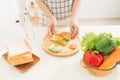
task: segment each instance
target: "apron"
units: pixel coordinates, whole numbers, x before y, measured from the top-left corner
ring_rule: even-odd
[[[43,0],[43,1],[49,9],[51,12],[56,18],[58,23],[57,22],[58,26],[62,26],[68,24],[69,21],[68,21],[71,15],[72,7],[73,0]],[[40,22],[41,26],[48,26],[49,22],[49,20],[47,16],[41,11],[40,14]]]

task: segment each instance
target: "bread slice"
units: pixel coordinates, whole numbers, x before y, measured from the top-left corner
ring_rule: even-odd
[[[19,65],[27,63],[34,61],[33,60],[31,49],[30,45],[28,43],[25,39],[21,40],[20,40],[10,44],[7,44],[6,46],[8,50],[8,62],[13,65]]]

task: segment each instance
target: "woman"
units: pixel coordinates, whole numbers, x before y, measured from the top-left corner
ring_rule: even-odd
[[[70,30],[70,31],[72,35],[71,37],[73,38],[77,36],[79,31],[79,27],[76,25],[76,21],[77,13],[80,11],[78,11],[80,3],[80,0],[36,0],[37,5],[38,5],[43,12],[42,22],[41,24],[45,25],[48,23],[44,23],[47,21],[47,18],[48,16],[49,21],[48,27],[48,31],[49,35],[53,35],[56,31],[55,30],[55,26],[59,24],[60,21],[60,23],[61,27],[62,26],[61,24],[65,24],[69,21],[66,20],[69,20]],[[47,16],[47,17],[45,17],[43,16]]]

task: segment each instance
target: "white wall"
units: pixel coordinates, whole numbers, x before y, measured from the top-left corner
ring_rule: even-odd
[[[120,17],[120,0],[81,0],[80,10],[79,17],[82,18],[96,18],[97,16],[97,18],[101,17],[99,18],[104,17]],[[13,0],[1,0],[2,2],[0,4],[0,23],[1,21],[0,25],[4,25],[9,22],[14,23],[14,22],[17,18],[17,15],[15,6],[13,2]],[[2,23],[5,22],[7,23]]]
[[[1,0],[0,5],[0,27],[3,26],[5,27],[8,23],[11,23],[11,25],[14,24],[16,19],[17,19],[16,16],[17,16],[14,4],[13,5],[13,0]]]
[[[79,17],[82,18],[94,18],[109,17],[120,17],[120,0],[81,0],[80,10]]]

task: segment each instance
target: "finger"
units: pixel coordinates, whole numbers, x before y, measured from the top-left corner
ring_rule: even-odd
[[[51,25],[52,27],[51,23],[48,28],[48,32],[50,36],[52,36]]]
[[[77,36],[79,35],[79,28],[77,27],[76,37]]]
[[[72,36],[72,38],[75,38],[77,34],[78,33],[73,33]]]
[[[78,28],[76,26],[76,29],[75,27],[72,35],[72,38],[75,38],[77,36],[78,32]]]
[[[79,29],[78,27],[77,34],[78,36],[79,34]]]
[[[79,29],[76,34],[77,37],[79,34]]]
[[[79,34],[78,30],[74,36],[74,38],[79,35]]]
[[[70,32],[72,35],[74,31],[74,27],[71,26],[70,28]]]
[[[71,38],[73,38],[74,28],[72,25],[70,28]]]
[[[51,30],[53,36],[54,33],[55,35],[55,25],[52,26],[52,32]]]

